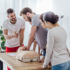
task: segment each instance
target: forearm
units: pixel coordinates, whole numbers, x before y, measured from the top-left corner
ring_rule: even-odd
[[[35,51],[36,47],[36,41],[34,40],[33,50]]]
[[[40,47],[38,45],[38,53],[40,56]]]
[[[48,33],[47,41],[46,50],[46,55],[43,66],[44,69],[47,65],[48,67],[48,65],[51,60],[53,54],[54,42],[54,38],[52,34],[53,33]]]
[[[46,54],[43,66],[43,68],[46,68],[49,64],[51,60],[53,52],[53,43],[51,42],[52,43],[48,43],[46,46]]]
[[[20,32],[20,40],[19,38],[20,42],[20,46],[22,46],[24,38],[24,29],[21,29]]]
[[[8,35],[4,35],[5,39],[7,39],[8,40],[13,38],[15,36],[11,35],[13,36]]]
[[[20,46],[22,46],[24,38],[24,35],[21,35],[20,38]]]
[[[28,46],[29,50],[32,43],[34,40],[34,38],[32,37],[30,37],[28,42]]]
[[[38,28],[36,26],[32,26],[30,35],[28,43],[27,47],[28,45],[28,48],[29,50],[32,43],[35,39],[34,37],[35,37],[36,28]]]
[[[50,62],[51,57],[50,54],[47,53],[45,57],[44,64],[43,63],[43,68],[46,68]]]
[[[6,29],[4,29],[3,32],[5,39],[10,39],[14,36],[11,35],[8,35],[8,30]]]

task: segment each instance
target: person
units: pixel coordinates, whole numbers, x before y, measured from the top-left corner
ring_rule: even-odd
[[[67,38],[67,35],[65,31],[58,23],[59,18],[58,15],[57,15],[52,12],[48,12],[44,14],[43,19],[44,22],[41,21],[43,27],[45,28],[49,28],[48,32],[47,41],[47,47],[46,51],[47,55],[46,56],[42,67],[39,67],[39,69],[43,69],[47,68],[47,67],[49,63],[50,62],[51,62],[52,68],[52,70],[70,70],[70,59],[69,52],[67,48],[66,42]]]
[[[37,43],[36,40],[34,40],[33,45],[33,49],[35,52],[37,48],[35,47],[37,47]],[[39,62],[42,62],[44,58],[43,57],[41,61],[40,59],[40,55],[41,55],[40,51],[40,47],[38,45],[38,50],[39,58]]]
[[[23,45],[24,35],[25,24],[24,21],[18,18],[16,18],[16,15],[13,9],[9,8],[8,10],[7,8],[7,13],[8,19],[4,21],[3,26],[3,33],[6,40],[5,47],[6,45],[6,53],[12,52],[16,52],[19,47]],[[8,70],[10,70],[9,67]]]
[[[32,28],[31,27],[30,37],[28,43],[26,47],[23,47],[29,50],[31,46],[31,45],[34,41],[35,39],[37,43],[41,50],[43,50],[43,55],[45,58],[46,50],[46,46],[47,40],[46,42],[47,37],[47,34],[48,30],[46,30],[41,26],[40,19],[40,15],[34,14],[30,8],[26,7],[27,8],[22,9],[21,14],[22,12],[22,16],[25,20],[26,21],[31,22]]]
[[[33,49],[35,52],[37,45],[37,43],[34,39]],[[40,47],[38,45],[38,53],[40,56]]]
[[[33,51],[36,51],[37,44],[36,40],[34,40],[33,45]],[[38,51],[39,57],[39,59],[41,54],[40,53],[40,47],[38,45]],[[22,16],[23,12],[22,14],[22,10],[20,13],[20,16]],[[30,24],[33,24],[31,23],[33,22],[29,21]],[[33,14],[35,14],[34,11]],[[23,19],[24,19],[24,18],[23,17]],[[41,62],[41,61],[40,60],[40,62]]]

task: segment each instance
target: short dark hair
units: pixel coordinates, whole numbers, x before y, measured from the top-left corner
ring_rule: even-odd
[[[41,21],[44,22],[43,18],[43,14],[41,14],[40,17]]]
[[[51,24],[56,24],[57,23],[59,19],[58,15],[57,15],[52,12],[48,12],[46,13],[45,14],[44,19],[47,23],[47,21],[53,23]]]
[[[13,13],[14,11],[14,10],[10,8],[8,9],[7,10],[7,14]]]
[[[30,8],[26,7],[27,8],[23,8],[20,13],[22,15],[23,14],[27,14],[27,12],[32,13],[32,10]]]

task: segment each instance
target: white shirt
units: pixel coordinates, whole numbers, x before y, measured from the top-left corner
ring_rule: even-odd
[[[3,30],[6,29],[8,30],[8,35],[12,36],[13,35],[16,33],[14,32],[18,33],[19,36],[19,33],[20,29],[24,29],[25,28],[25,24],[23,20],[18,18],[17,19],[17,20],[15,24],[11,24],[9,20],[6,20],[3,24]],[[13,38],[9,40],[6,40],[5,46],[10,47],[8,48],[20,46],[19,37],[18,35],[18,38]]]
[[[68,54],[66,42],[67,36],[65,30],[61,27],[60,26],[58,27],[53,28],[48,31],[47,44],[46,48],[47,46],[46,52],[46,56],[44,61],[43,68],[45,68],[49,63],[51,61],[52,66],[63,63],[69,61],[70,61],[69,52]]]

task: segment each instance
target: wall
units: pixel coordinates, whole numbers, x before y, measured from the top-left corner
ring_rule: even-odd
[[[59,24],[62,26],[63,26],[67,33],[68,38],[67,39],[67,45],[70,50],[70,6],[69,8],[70,4],[70,0],[53,0],[53,8],[54,10],[53,11],[59,15],[59,16],[64,15],[64,18],[59,20]]]

